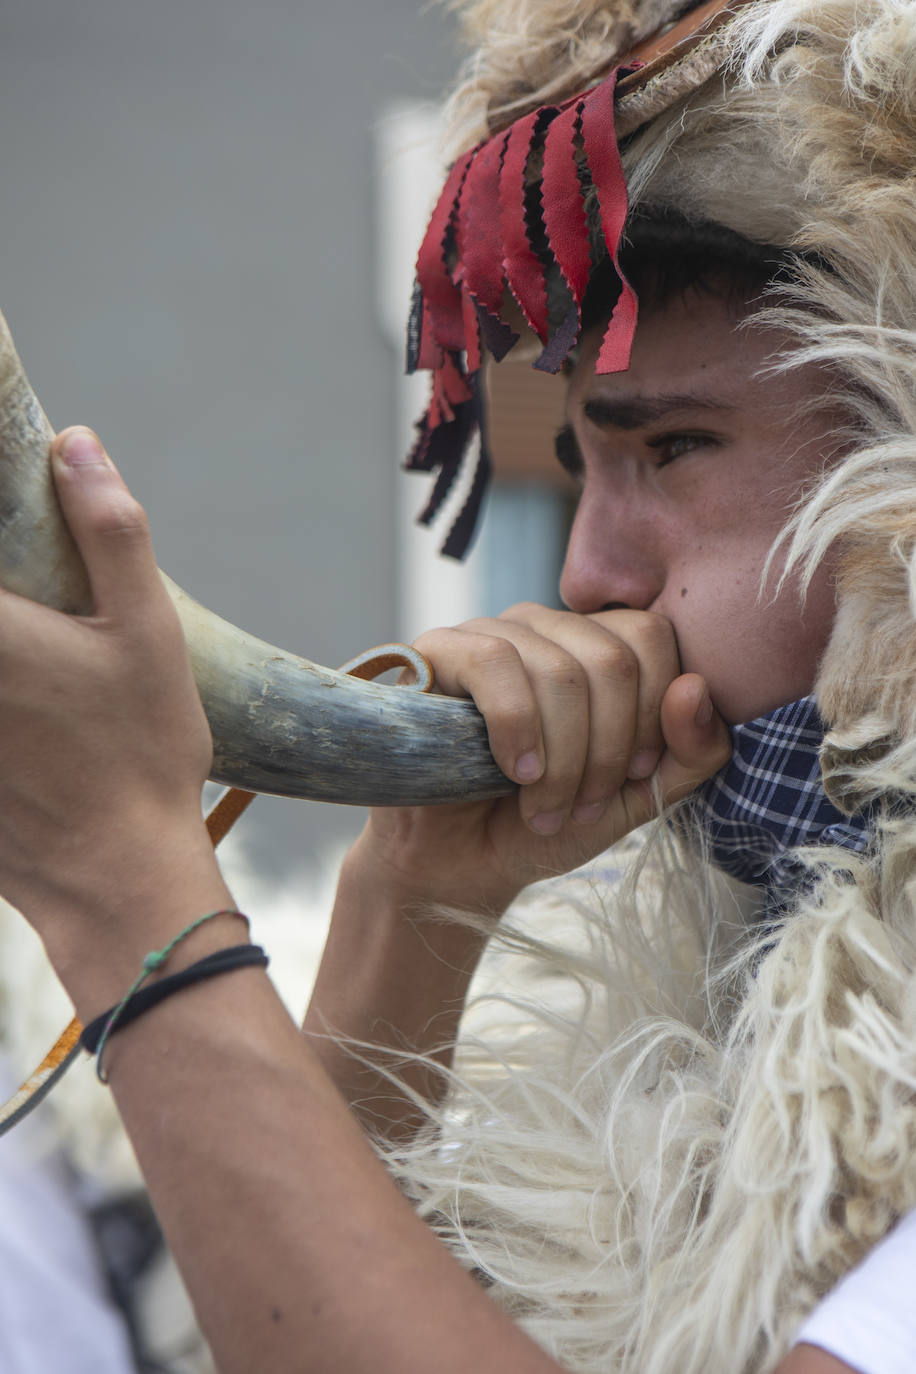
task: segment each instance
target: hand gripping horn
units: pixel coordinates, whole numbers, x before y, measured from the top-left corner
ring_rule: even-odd
[[[249,791],[362,805],[430,804],[497,797],[513,789],[490,755],[483,722],[472,703],[370,683],[316,665],[251,637],[196,603],[167,578],[163,578],[182,621],[196,680],[214,740],[213,780]],[[91,600],[84,568],[57,506],[47,460],[52,431],[24,373],[5,320],[0,313],[0,585],[63,611],[87,612]],[[630,134],[709,78],[725,60],[728,26],[737,11],[755,0],[704,0],[629,54],[646,64],[617,84],[617,135]]]
[[[250,636],[197,603],[162,574],[183,626],[198,689],[214,737],[212,780],[249,791],[357,805],[420,805],[492,798],[510,792],[513,786],[491,758],[483,720],[471,702],[371,683],[315,664]],[[17,593],[68,613],[88,613],[92,603],[84,566],[58,508],[47,457],[53,431],[27,379],[5,320],[0,314],[0,584]]]
[[[165,578],[183,624],[197,683],[214,739],[213,779],[247,791],[373,805],[417,804],[490,798],[510,792],[512,786],[490,757],[482,720],[471,703],[372,685],[314,665],[250,637],[203,609]],[[67,612],[87,611],[90,601],[85,571],[57,507],[47,460],[52,431],[27,381],[5,323],[0,314],[0,585]],[[617,83],[617,134],[628,136],[713,76],[727,56],[727,31],[736,11],[755,0],[703,0],[629,54],[645,64]],[[79,1023],[73,1021],[16,1095],[0,1107],[0,1136],[47,1094],[78,1052]],[[216,810],[244,806],[246,799],[228,796]]]

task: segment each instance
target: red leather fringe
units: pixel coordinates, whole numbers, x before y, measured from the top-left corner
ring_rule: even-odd
[[[519,336],[501,316],[508,291],[544,347],[534,366],[554,373],[562,367],[580,335],[583,301],[594,262],[585,199],[589,187],[594,190],[604,243],[620,278],[620,293],[600,349],[598,372],[622,371],[628,366],[637,312],[636,296],[620,272],[617,251],[627,212],[627,195],[613,124],[614,91],[620,68],[596,86],[559,107],[540,108],[462,156],[451,169],[420,248],[408,340],[408,370],[430,369],[433,392],[406,467],[439,473],[421,520],[430,524],[454,485],[470,442],[479,437],[476,466],[468,497],[442,551],[461,558],[471,540],[485,492],[490,467],[479,375],[485,348],[499,361],[516,343]],[[553,318],[548,281],[559,272],[570,302],[562,319]]]

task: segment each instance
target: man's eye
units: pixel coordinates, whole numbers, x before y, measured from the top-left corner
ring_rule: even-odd
[[[646,445],[658,455],[657,467],[662,467],[695,449],[716,442],[711,435],[700,433],[676,433],[664,435],[649,441]]]

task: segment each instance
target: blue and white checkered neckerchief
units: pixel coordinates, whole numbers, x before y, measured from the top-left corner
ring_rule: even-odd
[[[699,822],[708,839],[712,861],[732,877],[767,889],[771,901],[778,905],[782,896],[798,883],[802,871],[792,851],[806,845],[830,844],[859,852],[869,843],[869,823],[867,815],[845,816],[830,803],[823,790],[818,753],[826,730],[811,695],[731,729],[734,751],[731,760],[695,794]]]

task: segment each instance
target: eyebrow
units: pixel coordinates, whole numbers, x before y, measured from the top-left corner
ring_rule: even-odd
[[[646,398],[634,397],[595,397],[585,401],[583,411],[585,418],[598,427],[631,431],[656,422],[671,414],[698,410],[731,411],[736,408],[712,395],[696,392],[692,393],[665,393]]]

